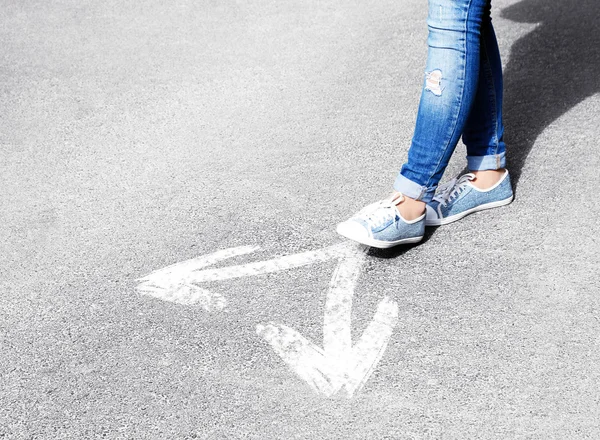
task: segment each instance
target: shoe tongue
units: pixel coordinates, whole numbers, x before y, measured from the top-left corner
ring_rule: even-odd
[[[404,196],[400,193],[394,193],[385,200],[388,203],[392,206],[395,206],[402,202],[404,200]]]
[[[471,173],[470,173],[463,175],[463,179],[468,182],[475,180],[476,178],[475,174]]]
[[[471,182],[477,177],[473,174],[469,173],[465,174],[458,179],[455,183],[453,187],[453,190],[461,186],[466,186],[464,185],[473,186]]]

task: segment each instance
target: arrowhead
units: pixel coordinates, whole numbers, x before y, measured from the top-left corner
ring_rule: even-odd
[[[373,319],[359,340],[349,353],[341,353],[334,355],[326,353],[295,330],[282,324],[271,323],[267,325],[258,325],[256,329],[258,335],[270,344],[273,349],[291,369],[315,391],[329,397],[335,394],[343,387],[349,398],[362,388],[374,371],[388,344],[397,321],[398,313],[398,307],[396,302],[386,297],[379,303],[377,311]]]
[[[254,246],[241,246],[217,251],[213,253],[178,263],[153,272],[137,281],[142,281],[136,289],[143,294],[167,301],[187,305],[197,304],[207,311],[212,312],[222,310],[228,301],[218,293],[207,290],[194,285],[192,276],[193,272],[214,264],[229,258],[254,252],[261,248]]]
[[[270,344],[273,349],[282,359],[298,376],[308,383],[312,389],[329,397],[337,392],[343,384],[343,378],[338,373],[340,369],[322,350],[292,328],[279,324],[271,323],[266,325],[258,325],[256,329],[258,335]]]
[[[362,388],[375,369],[385,350],[397,321],[398,313],[397,303],[386,297],[379,303],[376,314],[357,343],[352,348],[351,333],[351,309],[354,290],[364,263],[367,247],[348,244],[343,253],[330,282],[325,306],[323,350],[319,348],[293,329],[283,325],[271,323],[257,326],[257,333],[270,344],[273,349],[296,374],[303,379],[317,392],[329,396],[335,394],[343,387],[349,397]]]
[[[226,305],[227,301],[221,294],[207,290],[191,284],[179,284],[175,283],[167,285],[157,285],[150,282],[144,282],[137,286],[138,291],[143,294],[174,303],[185,305],[198,305],[208,312],[214,312],[222,310]]]
[[[352,362],[348,364],[347,374],[348,378],[344,386],[348,397],[352,397],[353,394],[361,389],[372,374],[384,353],[386,349],[394,329],[398,321],[398,304],[386,296],[379,304],[375,316],[363,333],[360,339],[352,349]]]

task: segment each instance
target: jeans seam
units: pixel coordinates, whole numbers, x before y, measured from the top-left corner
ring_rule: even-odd
[[[497,99],[495,89],[495,84],[491,67],[489,59],[488,50],[485,38],[481,38],[481,43],[480,47],[485,54],[484,68],[485,72],[486,79],[489,81],[487,85],[488,87],[488,97],[490,98],[491,104],[492,117],[494,122],[494,136],[495,144],[494,149],[494,153],[496,156],[499,148],[498,126]],[[484,31],[489,32],[489,28]]]

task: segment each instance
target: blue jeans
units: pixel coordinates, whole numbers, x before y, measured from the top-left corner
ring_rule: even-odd
[[[491,21],[491,0],[429,0],[428,30],[428,57],[424,84],[417,117],[416,127],[408,155],[408,161],[402,168],[394,184],[394,188],[409,197],[427,202],[431,200],[453,152],[461,136],[467,148],[468,169],[473,170],[493,170],[505,167],[505,145],[503,141],[502,104],[502,69],[498,47]]]

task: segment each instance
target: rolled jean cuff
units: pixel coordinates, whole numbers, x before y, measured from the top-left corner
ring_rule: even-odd
[[[398,191],[404,195],[413,199],[422,201],[426,203],[430,202],[432,200],[435,193],[435,188],[430,188],[422,186],[399,173],[394,183],[394,189]]]
[[[468,168],[471,171],[496,170],[506,167],[506,158],[505,151],[501,153],[496,155],[476,156],[467,156]]]

